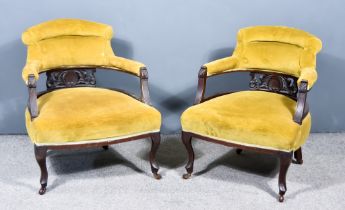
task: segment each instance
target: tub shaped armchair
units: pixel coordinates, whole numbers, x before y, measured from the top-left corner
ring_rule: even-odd
[[[155,177],[159,180],[158,166],[154,158],[160,142],[161,114],[150,105],[147,70],[144,64],[116,56],[111,48],[112,28],[108,25],[76,19],[57,19],[34,26],[25,31],[22,36],[22,40],[28,47],[27,62],[22,72],[22,76],[29,89],[29,99],[26,114],[26,125],[29,136],[34,144],[35,155],[41,170],[40,189],[38,194],[44,194],[46,190],[48,175],[46,164],[46,158],[47,150],[94,147],[102,147],[107,150],[107,145],[150,137],[152,141],[150,156],[151,170]],[[141,99],[122,91],[96,87],[95,68],[126,72],[140,78]],[[39,93],[36,92],[36,82],[42,73],[46,73],[47,79],[46,84],[47,90]]]
[[[228,146],[236,147],[238,155],[244,150],[251,150],[279,155],[280,161],[279,186],[279,201],[283,202],[286,189],[286,174],[293,155],[296,163],[302,164],[302,152],[301,147],[305,142],[309,134],[311,126],[311,117],[306,99],[308,92],[317,79],[316,64],[316,54],[321,50],[321,41],[313,35],[297,29],[279,26],[259,26],[241,29],[238,34],[237,46],[232,56],[214,61],[203,65],[199,73],[199,79],[195,105],[187,109],[181,116],[182,132],[182,139],[189,153],[189,160],[186,167],[187,173],[182,177],[189,178],[193,171],[194,153],[191,143],[192,137]],[[205,98],[204,94],[208,77],[233,72],[250,72],[251,78],[249,85],[249,90],[222,94]]]

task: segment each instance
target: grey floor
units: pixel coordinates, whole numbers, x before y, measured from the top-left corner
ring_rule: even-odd
[[[147,157],[150,144],[149,140],[144,140],[114,145],[107,151],[98,148],[94,149],[69,151],[50,151],[48,159],[49,183],[47,192],[43,197],[37,194],[39,186],[39,170],[34,158],[32,145],[27,136],[0,136],[0,209],[156,209],[272,209],[276,208],[285,209],[345,209],[345,134],[312,134],[304,148],[304,165],[298,165],[292,164],[288,172],[287,183],[288,190],[283,204],[276,201],[278,189],[277,185],[278,161],[275,157],[246,151],[238,157],[233,149],[201,141],[193,141],[196,154],[195,167],[195,175],[189,180],[184,180],[180,177],[184,172],[184,167],[186,160],[186,153],[177,135],[164,137],[157,157],[161,166],[162,180],[156,180],[152,178]]]

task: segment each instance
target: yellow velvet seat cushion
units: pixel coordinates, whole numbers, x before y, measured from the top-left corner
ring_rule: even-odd
[[[153,132],[159,132],[161,124],[161,115],[156,109],[133,98],[123,93],[111,90],[100,88],[78,87],[80,88],[70,88],[58,90],[46,94],[38,98],[38,102],[39,116],[31,121],[29,112],[26,110],[26,124],[29,136],[34,143],[40,145],[48,145],[72,143],[87,142],[104,139],[114,139],[126,136],[133,136]]]
[[[294,122],[293,117],[295,110],[296,102],[288,97],[274,93],[259,91],[243,91],[221,96],[191,107],[184,112],[181,117],[182,130],[223,141],[243,145],[283,151],[292,151],[298,149],[306,140],[309,134],[311,125],[311,116],[308,114],[301,125]]]

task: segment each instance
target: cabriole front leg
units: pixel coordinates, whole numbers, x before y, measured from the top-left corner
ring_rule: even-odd
[[[159,147],[161,138],[160,137],[160,133],[155,133],[151,135],[152,144],[150,154],[149,160],[150,159],[151,170],[154,176],[154,178],[159,179],[161,179],[161,175],[159,173],[158,175],[159,166],[157,162],[156,161],[156,154]]]
[[[182,131],[182,140],[185,146],[188,153],[188,162],[186,166],[185,166],[187,173],[183,175],[183,178],[186,179],[190,178],[193,171],[194,159],[194,153],[192,145],[192,138],[191,134],[187,133]]]
[[[278,186],[279,184],[279,202],[283,202],[284,200],[284,196],[287,190],[286,183],[286,175],[289,167],[291,163],[292,157],[292,153],[285,152],[280,154],[280,168]]]
[[[34,148],[36,160],[40,168],[41,173],[40,180],[41,187],[39,191],[39,194],[42,195],[46,192],[47,183],[48,179],[48,174],[46,164],[46,160],[47,148],[43,146],[38,146],[34,145]]]

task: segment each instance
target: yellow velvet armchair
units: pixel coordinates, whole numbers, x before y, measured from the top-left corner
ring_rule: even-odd
[[[280,26],[258,26],[241,29],[238,33],[237,44],[232,56],[217,60],[203,65],[199,73],[198,89],[194,106],[187,109],[181,116],[182,132],[182,139],[189,154],[189,160],[186,166],[187,173],[182,176],[186,179],[193,173],[194,153],[191,143],[192,137],[237,148],[236,152],[240,154],[243,150],[251,150],[278,155],[280,159],[279,188],[279,201],[283,202],[286,189],[286,174],[293,157],[295,163],[302,164],[302,152],[301,147],[305,142],[309,134],[311,126],[311,117],[306,99],[309,91],[317,79],[316,64],[316,54],[321,50],[322,44],[318,38],[306,32],[297,29]],[[216,95],[206,98],[204,96],[207,78],[213,76],[232,72],[249,72],[251,77],[249,84],[249,90]]]
[[[150,158],[151,169],[155,178],[159,179],[158,166],[155,160],[155,155],[160,143],[160,137],[161,117],[160,112],[150,105],[147,70],[144,64],[124,58],[116,56],[111,48],[112,27],[108,25],[76,19],[58,19],[39,24],[30,28],[23,33],[22,40],[28,46],[27,61],[22,73],[22,77],[29,89],[29,97],[28,106],[25,114],[27,130],[30,138],[34,144],[35,155],[41,170],[39,195],[46,193],[48,174],[46,164],[47,149],[61,149],[95,147],[102,147],[106,149],[112,144],[151,137],[152,143]],[[101,69],[121,71],[137,76],[140,80],[141,98],[137,98],[125,92],[97,87],[95,75],[96,69]],[[38,93],[36,91],[36,83],[41,73],[45,73],[47,77],[46,85],[48,90]]]

